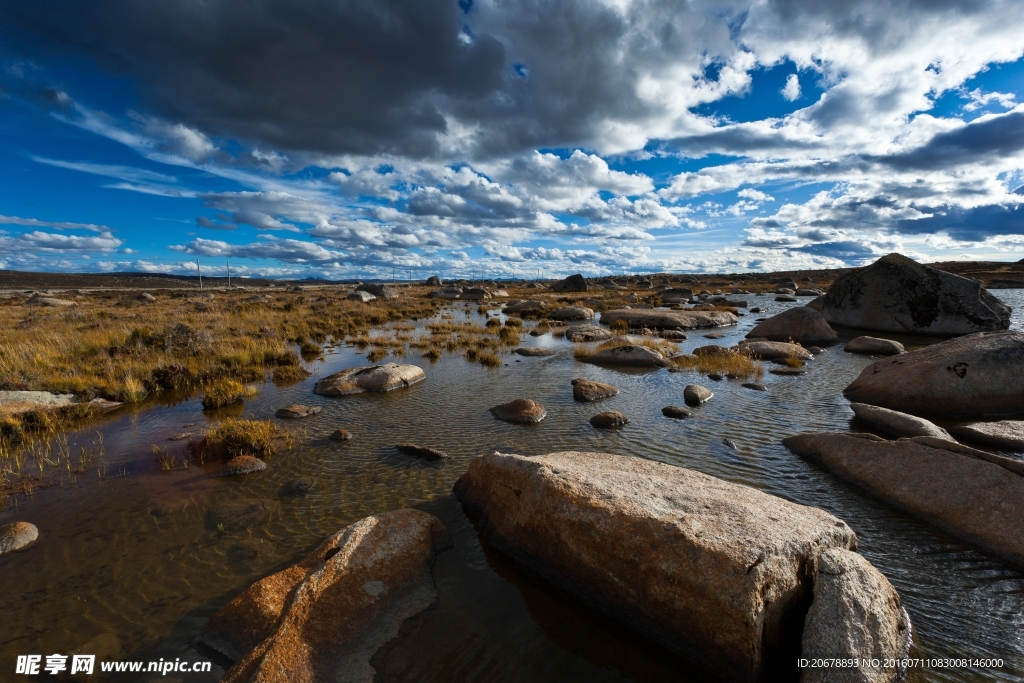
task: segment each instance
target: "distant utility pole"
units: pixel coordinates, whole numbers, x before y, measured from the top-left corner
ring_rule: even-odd
[[[230,291],[231,287],[230,263],[228,259],[226,262],[227,266],[227,280],[228,288]]]
[[[199,259],[197,258],[196,260],[198,277],[199,279],[199,285],[201,292],[203,289],[201,273],[201,272]]]

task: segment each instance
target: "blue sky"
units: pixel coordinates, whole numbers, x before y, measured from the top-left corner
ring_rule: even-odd
[[[210,273],[230,264],[234,273],[295,277],[454,276],[484,273],[493,276],[768,270],[861,265],[894,250],[921,260],[1024,259],[1024,42],[1024,20],[1014,2],[928,3],[906,2],[674,2],[653,0],[367,1],[264,1],[256,9],[240,0],[152,5],[121,0],[71,0],[0,6],[0,268],[30,270],[192,272],[197,258]]]

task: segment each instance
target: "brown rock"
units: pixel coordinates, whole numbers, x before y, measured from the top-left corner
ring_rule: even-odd
[[[687,385],[684,389],[684,401],[691,406],[697,406],[707,402],[715,395],[708,389],[700,385]]]
[[[873,496],[902,511],[931,524],[1020,568],[1024,568],[1024,528],[1020,523],[1024,510],[1024,477],[994,462],[972,457],[972,449],[929,437],[889,441],[870,435],[807,433],[783,439],[784,445],[796,454],[818,462],[834,474],[857,485]]]
[[[600,413],[591,417],[589,421],[591,425],[597,428],[609,429],[622,427],[629,423],[629,418],[621,412],[615,411],[609,411]]]
[[[449,458],[448,454],[428,447],[424,447],[414,444],[399,444],[394,447],[403,454],[434,461]]]
[[[554,355],[556,351],[540,347],[520,347],[515,350],[515,354],[528,357],[545,357]]]
[[[870,429],[889,435],[899,437],[929,436],[951,441],[952,437],[944,429],[925,419],[904,413],[862,403],[852,403],[850,407],[854,411],[857,421]]]
[[[548,318],[552,320],[567,321],[574,321],[589,320],[594,318],[594,311],[589,308],[572,306],[556,309],[548,314]]]
[[[950,432],[959,439],[1007,451],[1024,451],[1024,421],[1006,420],[995,422],[975,422],[962,424],[951,428]]]
[[[584,362],[613,365],[622,365],[638,367],[667,367],[670,363],[661,353],[654,349],[644,346],[626,343],[600,350],[590,356],[578,356],[577,360]]]
[[[911,628],[909,618],[896,591],[883,574],[857,553],[837,548],[825,550],[817,559],[814,580],[814,599],[805,621],[801,657],[810,660],[856,660],[861,666],[841,668],[807,667],[802,672],[800,683],[889,683],[902,679],[906,666],[886,666],[887,661],[903,660],[909,653]],[[878,660],[881,666],[863,665],[870,660]]]
[[[329,438],[335,441],[347,441],[352,439],[353,435],[349,431],[342,428],[339,428],[333,432]]]
[[[818,312],[805,306],[791,308],[767,319],[755,326],[746,336],[750,338],[755,337],[764,337],[771,341],[796,342],[802,345],[828,345],[834,343],[839,339],[838,335]]]
[[[871,364],[842,392],[850,401],[877,405],[911,414],[977,417],[1024,412],[1024,333],[1012,331],[978,333],[949,340]]]
[[[600,323],[610,325],[619,320],[624,320],[632,328],[648,327],[654,329],[668,329],[685,330],[721,327],[737,324],[739,319],[735,314],[725,311],[674,311],[623,309],[613,309],[602,313]]]
[[[877,355],[896,355],[905,353],[905,348],[901,343],[890,340],[867,336],[862,336],[849,341],[844,347],[844,351],[855,353]]]
[[[744,341],[737,345],[736,350],[764,360],[771,360],[787,358],[796,358],[802,360],[809,360],[813,358],[812,353],[800,345],[783,342],[761,341]]]
[[[406,509],[364,518],[333,535],[296,565],[256,582],[214,615],[196,641],[221,653],[236,662],[221,680],[225,683],[317,683],[321,681],[372,681],[375,673],[369,661],[374,652],[396,635],[403,620],[429,606],[436,598],[431,571],[435,554],[452,543],[440,520],[422,511]]]
[[[530,399],[516,399],[516,400],[490,408],[490,412],[498,419],[512,423],[523,424],[539,423],[546,415],[546,410],[538,403]]]
[[[310,406],[299,404],[292,404],[276,411],[275,415],[280,418],[291,419],[297,419],[317,414],[321,412],[322,408],[318,406]]]
[[[552,284],[551,289],[557,292],[585,292],[589,290],[588,284],[585,278],[580,274],[575,274]]]
[[[238,476],[262,471],[267,469],[267,464],[257,457],[248,455],[241,455],[233,458],[212,473],[211,476],[219,477],[230,476]]]
[[[804,571],[818,554],[831,547],[851,548],[857,544],[853,531],[838,519],[818,509],[797,505],[745,486],[730,483],[694,471],[640,458],[594,453],[564,452],[532,457],[495,453],[476,458],[454,488],[467,513],[478,519],[481,532],[492,545],[561,588],[668,647],[708,666],[728,681],[754,682],[777,666],[792,668],[798,654],[798,633],[811,595]]]
[[[609,339],[614,336],[610,331],[592,323],[571,326],[565,333],[566,339],[572,342],[586,342],[601,341]]]
[[[0,526],[0,555],[18,550],[34,542],[38,537],[38,530],[36,526],[30,523],[20,521]]]
[[[725,355],[734,353],[733,351],[720,345],[716,345],[712,344],[695,348],[692,352],[693,355],[700,356]]]
[[[425,372],[417,366],[408,364],[387,363],[379,366],[351,368],[334,374],[318,381],[314,387],[314,393],[325,396],[336,397],[367,392],[385,392],[409,386],[425,379]]]
[[[614,396],[619,393],[617,388],[609,384],[582,378],[572,379],[574,401],[590,402]]]
[[[667,417],[675,419],[681,419],[689,417],[692,415],[691,411],[678,406],[667,406],[662,409],[662,414]]]

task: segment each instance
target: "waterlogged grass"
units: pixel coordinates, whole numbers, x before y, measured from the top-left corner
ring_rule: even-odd
[[[642,346],[656,351],[665,357],[669,357],[679,352],[679,346],[669,341],[654,337],[646,337],[630,336],[612,339],[593,347],[577,346],[574,350],[574,356],[578,359],[588,358],[602,351],[615,348],[630,346]]]
[[[187,447],[195,462],[201,464],[210,459],[228,459],[242,455],[261,457],[272,456],[281,446],[290,446],[293,440],[289,434],[268,420],[228,419],[216,425],[197,440],[190,440]]]
[[[252,386],[244,385],[236,380],[228,379],[221,379],[206,388],[202,403],[204,409],[213,409],[222,408],[242,401],[257,394],[258,390]]]
[[[764,366],[745,352],[730,352],[728,353],[709,354],[698,356],[689,354],[672,358],[673,362],[678,369],[696,371],[704,375],[717,374],[760,382],[764,374]]]

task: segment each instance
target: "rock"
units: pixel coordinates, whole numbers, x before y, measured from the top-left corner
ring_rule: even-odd
[[[533,357],[545,357],[555,355],[555,350],[539,347],[520,347],[515,350],[515,353],[522,356]]]
[[[531,457],[495,453],[476,458],[454,488],[467,514],[476,519],[482,535],[492,546],[572,595],[664,645],[708,667],[724,679],[746,683],[771,678],[774,666],[791,669],[799,652],[799,634],[812,589],[805,573],[817,555],[831,547],[850,548],[856,546],[856,535],[845,523],[819,509],[797,505],[749,487],[720,480],[702,473],[641,458],[599,453],[563,452]]]
[[[672,330],[666,329],[658,331],[658,336],[667,340],[682,341],[687,339],[687,335],[683,332],[679,330]]]
[[[433,298],[453,299],[452,300],[461,298],[463,292],[463,288],[451,286],[443,289],[430,292],[429,296]]]
[[[742,387],[758,391],[768,391],[767,387],[762,384],[753,382],[748,382],[741,384]]]
[[[684,389],[684,401],[691,406],[698,406],[706,402],[712,398],[714,394],[708,389],[700,385],[692,384],[694,385],[687,385]]]
[[[809,302],[805,304],[805,306],[820,313],[823,311],[825,297],[826,296],[822,295],[817,297]]]
[[[151,294],[147,292],[143,292],[134,297],[138,300],[144,302],[151,302],[156,301],[156,298]]]
[[[276,411],[275,415],[280,418],[291,419],[297,419],[318,414],[323,409],[319,406],[309,406],[301,404],[292,404]]]
[[[376,300],[375,296],[366,291],[358,290],[349,294],[345,299],[367,303]]]
[[[37,540],[38,536],[38,530],[36,526],[30,523],[20,521],[0,526],[0,555],[22,549]]]
[[[907,657],[911,642],[911,625],[899,595],[883,574],[857,553],[837,548],[829,548],[817,558],[814,578],[813,601],[806,617],[800,658],[811,660],[836,660],[857,661],[861,666],[845,668],[804,668],[800,683],[889,683],[901,680],[906,670],[905,666],[886,666],[886,662],[894,663]],[[867,663],[873,661],[879,662],[879,667]]]
[[[125,404],[122,402],[114,401],[98,397],[88,401],[87,405],[102,412],[107,412],[119,408]]]
[[[257,525],[263,524],[269,519],[270,509],[263,500],[229,504],[222,505],[209,511],[206,516],[207,528],[228,532],[236,532]]]
[[[672,288],[659,291],[658,295],[664,302],[668,299],[680,299],[686,302],[694,298],[694,294],[691,288]]]
[[[781,367],[777,368],[773,368],[769,369],[769,373],[781,376],[800,376],[806,374],[806,371],[798,368],[790,367]]]
[[[490,412],[498,419],[517,424],[527,424],[538,423],[543,420],[546,415],[546,410],[538,403],[529,399],[516,399],[516,400],[490,408]]]
[[[785,438],[782,443],[796,454],[819,463],[831,472],[895,508],[933,525],[1019,568],[1024,568],[1024,527],[1020,523],[1024,510],[1024,476],[992,461],[1000,457],[989,454],[983,461],[981,452],[943,440],[926,437],[888,441],[872,435],[809,433]],[[1009,460],[1019,467],[1024,464]]]
[[[593,427],[605,429],[618,428],[623,426],[629,423],[629,418],[622,413],[617,411],[606,411],[598,414],[590,418],[589,422]]]
[[[425,282],[425,286],[430,286],[437,287],[442,285],[442,282],[439,276],[433,275],[428,278]]]
[[[623,344],[598,351],[590,356],[581,356],[576,359],[581,361],[600,364],[625,365],[637,367],[667,367],[670,363],[664,356],[656,350],[640,345]]]
[[[340,441],[342,442],[351,440],[353,436],[347,429],[339,428],[332,433],[329,438],[334,441]]]
[[[818,345],[827,346],[839,340],[838,335],[818,312],[806,307],[794,307],[771,317],[755,326],[746,336],[750,338],[755,337],[764,337],[771,341],[796,342],[802,345]]]
[[[793,295],[789,294],[779,294],[773,299],[777,302],[795,302],[799,300]]]
[[[816,297],[821,296],[826,293],[818,289],[810,288],[797,288],[794,294],[798,297]]]
[[[978,333],[949,340],[872,363],[843,391],[845,397],[852,402],[867,403],[918,415],[934,415],[976,417],[1024,412],[1024,333],[1012,331]]]
[[[233,458],[212,473],[211,476],[219,477],[230,476],[238,476],[263,471],[267,469],[267,464],[257,457],[248,455],[241,455]]]
[[[34,295],[24,302],[27,305],[33,306],[54,307],[68,307],[77,306],[77,302],[57,298]]]
[[[170,441],[179,441],[189,439],[193,437],[195,433],[189,432],[184,432],[167,438]]]
[[[778,295],[794,295],[796,289],[795,285],[790,287],[788,283],[785,285],[780,285],[774,289],[774,293]]]
[[[608,330],[598,325],[588,323],[569,327],[565,334],[566,339],[572,342],[586,342],[601,341],[613,338],[614,335]]]
[[[619,392],[615,386],[605,383],[582,378],[572,379],[574,401],[591,402],[617,395]]]
[[[504,313],[521,314],[539,314],[543,313],[546,307],[545,302],[534,300],[512,303],[504,307]]]
[[[896,355],[905,353],[905,348],[901,343],[890,340],[867,336],[862,336],[849,341],[844,347],[844,351],[855,353],[875,355]]]
[[[772,360],[790,358],[796,358],[802,360],[812,360],[813,354],[798,344],[782,342],[762,341],[743,341],[737,345],[736,350],[764,360]]]
[[[692,416],[692,412],[685,408],[677,406],[667,406],[662,409],[662,414],[666,417],[677,419],[683,419]]]
[[[959,439],[998,449],[1017,452],[1024,451],[1024,421],[1007,420],[995,422],[974,422],[962,424],[951,428],[950,432]]]
[[[556,282],[550,288],[556,292],[585,292],[589,290],[588,284],[585,278],[580,274],[575,274]]]
[[[72,394],[55,394],[44,391],[30,391],[2,390],[0,394],[0,412],[10,414],[16,414],[36,410],[48,410],[69,407],[77,404],[77,397]]]
[[[459,298],[466,300],[473,300],[478,301],[490,299],[491,295],[486,289],[478,287],[472,287],[468,288],[464,288]]]
[[[583,307],[570,306],[557,309],[549,313],[547,317],[551,320],[572,321],[588,320],[594,318],[594,312],[592,309]]]
[[[601,320],[602,324],[612,325],[615,321],[623,320],[632,328],[648,327],[654,329],[664,329],[687,330],[712,328],[733,325],[738,322],[738,317],[732,313],[725,311],[677,311],[625,309],[613,309],[602,313]]]
[[[369,293],[377,298],[391,299],[400,297],[400,293],[398,289],[394,287],[382,284],[363,284],[357,287],[356,292],[361,291]]]
[[[397,444],[395,447],[400,453],[433,461],[449,458],[448,454],[428,447],[424,447],[414,444]]]
[[[318,683],[322,681],[372,682],[376,673],[369,661],[373,654],[396,635],[403,621],[432,604],[437,597],[431,571],[436,554],[451,545],[450,537],[438,518],[417,510],[405,509],[364,518],[324,540],[318,548],[294,565],[258,581],[216,613],[195,641],[236,662],[221,679],[222,683]]]
[[[920,264],[895,252],[881,258],[872,265],[839,278],[830,287],[823,306],[823,315],[829,322],[848,327],[908,334],[959,335],[1007,329],[1010,322],[1010,308],[983,288],[980,282]]]
[[[728,355],[734,353],[733,351],[725,347],[718,345],[707,345],[705,346],[697,347],[692,351],[693,355],[700,357],[703,356]]]
[[[807,351],[813,355],[817,355],[825,352],[825,349],[817,346],[807,346]]]
[[[119,638],[114,633],[104,632],[98,634],[67,654],[72,656],[68,663],[73,660],[73,655],[83,655],[95,657],[95,662],[103,662],[121,659],[122,648]],[[73,675],[69,674],[66,679],[62,676],[57,680],[67,680],[85,683],[94,680],[93,674],[87,674],[83,672],[78,672]],[[172,679],[161,676],[160,680],[164,683],[171,683]],[[94,665],[94,673],[98,673],[100,668]]]
[[[728,438],[723,438],[721,443],[731,450],[736,451],[738,448],[734,441]]]
[[[706,334],[702,336],[707,339],[720,339],[724,337],[723,333],[717,332]]]
[[[759,313],[763,311],[764,310],[760,307],[754,307],[750,308],[750,313]]]
[[[316,488],[316,480],[312,478],[304,477],[292,480],[283,486],[281,491],[282,495],[304,495]]]
[[[944,429],[925,419],[897,411],[861,403],[852,403],[850,407],[854,413],[858,422],[872,430],[892,436],[899,437],[929,436],[952,441],[952,437]]]
[[[336,373],[318,381],[314,387],[314,393],[325,396],[336,397],[367,392],[385,392],[410,386],[424,380],[425,372],[417,366],[408,364],[387,363],[383,365],[352,368]]]

